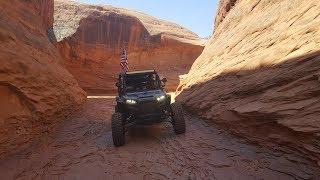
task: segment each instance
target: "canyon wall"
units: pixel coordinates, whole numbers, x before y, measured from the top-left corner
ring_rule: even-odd
[[[162,75],[166,75],[168,81],[167,88],[174,91],[179,83],[179,75],[187,73],[195,59],[200,55],[204,47],[204,40],[201,40],[197,35],[182,27],[176,24],[157,19],[148,15],[130,10],[111,7],[112,6],[100,6],[86,5],[68,1],[55,0],[55,16],[54,31],[58,41],[58,46],[62,55],[65,60],[64,63],[68,69],[75,77],[78,81],[81,87],[90,93],[107,93],[115,91],[115,83],[121,69],[120,64],[120,51],[124,44],[127,43],[129,64],[130,70],[157,69]]]
[[[38,12],[38,14],[42,17],[43,21],[42,22],[44,26],[45,26],[47,30],[53,27],[54,17],[54,0],[32,0],[33,4]]]
[[[287,154],[291,151],[297,151],[303,156],[313,160],[320,165],[320,35],[320,4],[318,0],[301,1],[297,0],[261,0],[257,1],[247,0],[236,1],[227,0],[220,3],[221,5],[228,4],[234,4],[230,8],[220,7],[217,18],[215,31],[200,57],[196,60],[188,74],[182,77],[182,81],[179,86],[177,100],[183,102],[185,106],[202,117],[224,126],[235,133],[245,137],[256,143],[277,149],[283,149]]]
[[[236,3],[240,1],[241,0],[220,0],[218,9],[215,20],[215,27],[218,27],[221,22],[222,22],[229,12],[236,4]]]
[[[9,1],[0,1],[0,93],[1,97],[0,106],[0,159],[28,147],[33,143],[37,143],[44,134],[51,131],[55,124],[76,109],[85,99],[85,92],[78,85],[76,81],[68,71],[61,66],[62,59],[57,48],[50,41],[47,34],[48,30],[53,27],[53,0],[33,0],[29,1],[21,0],[13,0]]]

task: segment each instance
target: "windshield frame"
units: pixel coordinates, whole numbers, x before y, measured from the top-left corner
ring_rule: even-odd
[[[161,83],[159,75],[155,72],[151,72],[149,73],[133,74],[127,75],[129,74],[124,75],[126,76],[123,80],[123,86],[124,84],[123,89],[124,93],[131,93],[147,91],[157,90],[162,89]],[[155,85],[156,85],[154,89],[142,89],[142,88],[139,90],[135,89],[134,91],[128,91],[127,84],[127,82],[130,77],[137,76],[147,76],[149,75],[154,75],[156,79],[155,80]]]

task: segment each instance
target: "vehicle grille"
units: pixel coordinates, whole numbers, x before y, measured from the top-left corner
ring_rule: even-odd
[[[157,102],[158,101],[153,100],[155,101],[145,101],[139,102],[139,113],[146,114],[150,114],[159,112],[159,106]]]

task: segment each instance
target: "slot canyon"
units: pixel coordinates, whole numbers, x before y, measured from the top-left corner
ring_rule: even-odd
[[[108,5],[91,5],[68,0],[13,0],[0,2],[0,179],[194,179],[267,179],[301,179],[320,180],[320,1],[313,0],[220,0],[214,23],[214,30],[210,38],[202,38],[190,30],[178,24],[137,11]],[[186,133],[177,135],[173,124],[169,122],[147,126],[130,127],[125,134],[126,144],[120,147],[113,146],[113,114],[117,113],[117,84],[120,71],[120,53],[126,47],[130,71],[135,71],[155,69],[167,81],[165,89],[171,96],[172,104],[182,104],[180,117],[185,119]]]

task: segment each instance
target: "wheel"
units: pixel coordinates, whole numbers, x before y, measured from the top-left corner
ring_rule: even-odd
[[[112,116],[112,133],[113,141],[114,145],[118,147],[119,146],[123,146],[125,143],[125,130],[123,121],[123,117],[121,113],[115,112]]]
[[[185,133],[186,129],[186,126],[185,121],[181,104],[177,103],[173,103],[171,106],[173,115],[172,120],[173,120],[172,123],[174,130],[176,134],[181,134]]]

